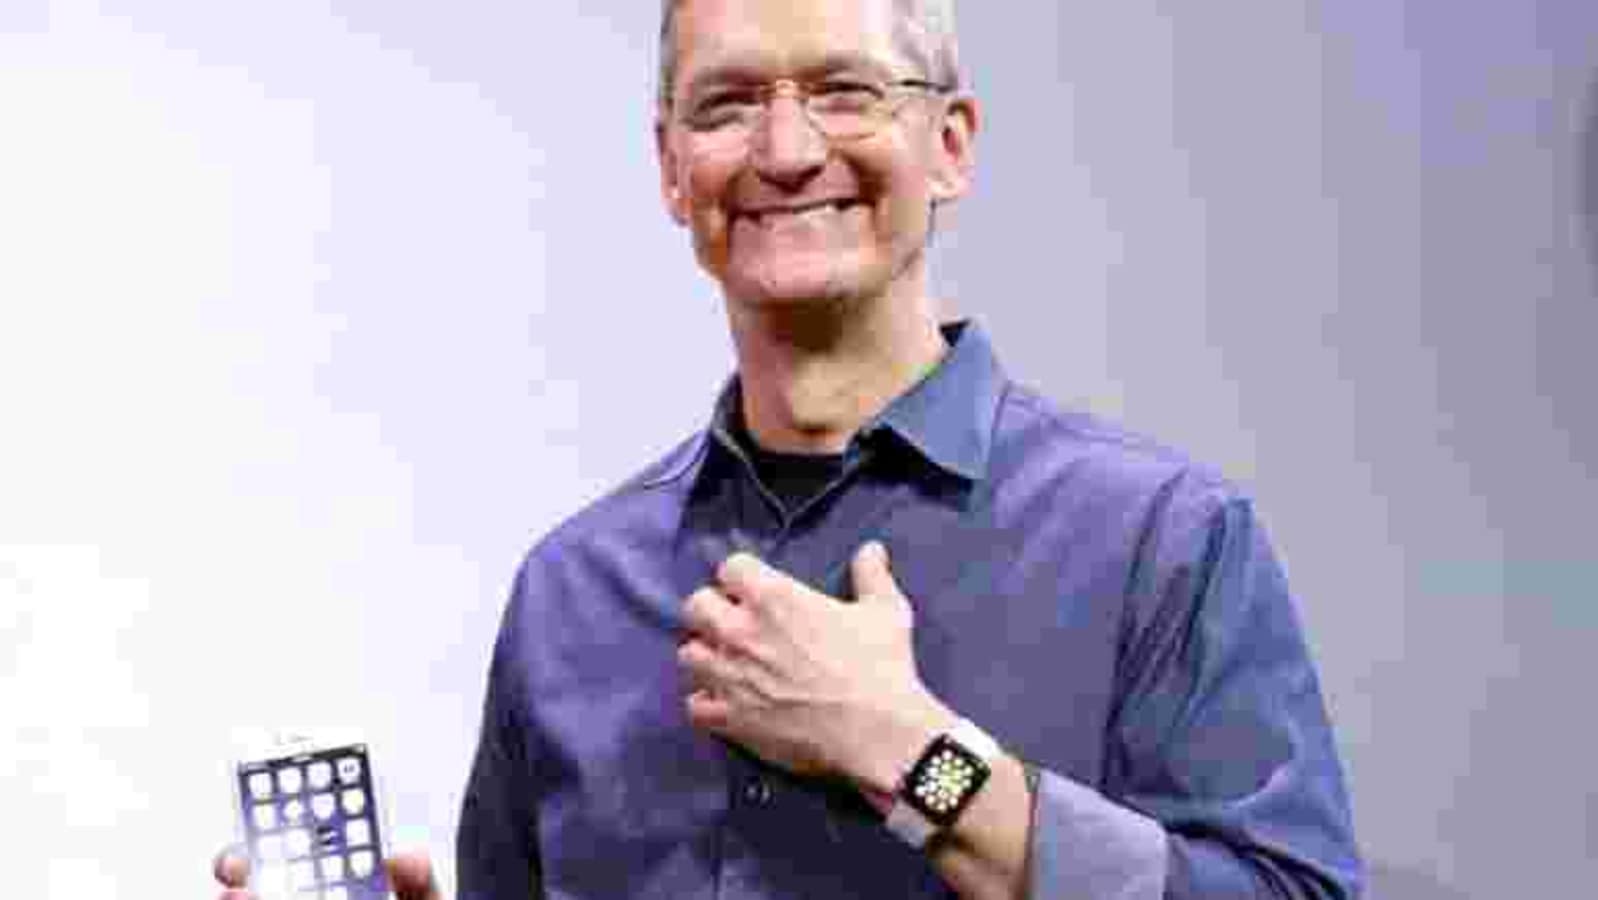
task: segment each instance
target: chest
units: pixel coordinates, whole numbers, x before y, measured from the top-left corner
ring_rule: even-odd
[[[687,689],[676,669],[674,608],[731,552],[744,549],[834,598],[852,599],[848,562],[861,544],[876,539],[888,545],[897,582],[913,604],[915,657],[922,681],[948,705],[977,722],[1017,756],[1090,785],[1098,784],[1112,696],[1126,570],[1069,522],[1024,516],[1005,518],[987,509],[927,503],[928,498],[892,490],[847,492],[793,519],[746,504],[742,515],[689,515],[680,535],[654,565],[620,567],[582,577],[582,614],[551,622],[544,636],[558,676],[533,686],[537,744],[546,749],[540,817],[541,853],[552,885],[567,877],[588,885],[572,896],[946,896],[924,859],[898,846],[848,788],[785,775],[688,727],[680,706]],[[652,861],[595,869],[595,856]]]

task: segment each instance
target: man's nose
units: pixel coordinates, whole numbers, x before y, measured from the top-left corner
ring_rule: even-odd
[[[795,186],[814,176],[825,165],[829,149],[827,140],[810,118],[799,96],[778,94],[770,97],[761,123],[753,140],[752,153],[754,166],[759,175],[784,186]]]

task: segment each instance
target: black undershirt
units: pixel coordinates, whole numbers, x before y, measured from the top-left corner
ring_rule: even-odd
[[[792,513],[838,478],[844,470],[845,453],[818,454],[775,452],[760,447],[746,428],[739,421],[733,428],[738,442],[749,458],[761,483],[777,497],[786,512]]]

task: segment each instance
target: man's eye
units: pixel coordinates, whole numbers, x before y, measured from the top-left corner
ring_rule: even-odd
[[[746,115],[752,110],[760,106],[758,98],[753,92],[722,92],[705,96],[691,105],[691,120],[698,126],[711,126],[728,123]]]
[[[878,86],[863,82],[841,81],[829,81],[819,85],[812,91],[817,101],[831,108],[867,108],[881,100],[884,92]]]

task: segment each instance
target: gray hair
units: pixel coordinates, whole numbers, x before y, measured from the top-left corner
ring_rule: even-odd
[[[920,66],[927,80],[954,90],[961,86],[953,0],[892,0],[900,15],[903,43],[913,62]],[[658,109],[663,112],[669,107],[676,70],[676,53],[675,16],[684,0],[662,0],[657,101]]]

